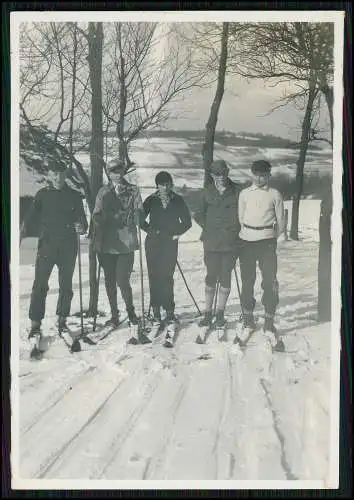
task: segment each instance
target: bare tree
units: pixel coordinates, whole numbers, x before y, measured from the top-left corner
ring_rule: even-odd
[[[209,181],[209,175],[208,170],[213,160],[214,140],[218,116],[224,92],[225,84],[225,78],[227,66],[228,33],[229,27],[229,23],[226,22],[222,24],[220,56],[219,57],[217,85],[215,95],[212,103],[208,120],[206,126],[206,130],[204,143],[202,147],[202,154],[204,170],[204,185]]]
[[[177,101],[186,92],[194,87],[205,85],[202,74],[193,68],[189,49],[180,46],[177,42],[173,28],[165,24],[147,23],[115,23],[105,27],[107,34],[106,76],[104,83],[104,100],[103,111],[106,119],[114,126],[119,142],[119,155],[129,166],[131,162],[128,153],[131,142],[138,137],[144,131],[164,124],[173,114],[178,115],[178,111],[173,111],[171,103]]]
[[[272,81],[276,85],[283,83],[291,84],[294,91],[282,98],[280,103],[273,109],[292,103],[300,98],[305,98],[304,114],[302,122],[300,146],[296,172],[296,192],[293,200],[291,230],[290,235],[292,239],[298,240],[298,228],[299,206],[303,184],[304,169],[309,142],[316,137],[316,131],[312,126],[315,109],[316,98],[321,91],[325,96],[330,116],[331,132],[331,145],[333,134],[333,94],[330,86],[333,79],[333,25],[321,23],[261,23],[250,25],[246,35],[242,41],[243,54],[238,53],[237,63],[230,63],[231,70],[247,78],[254,78]]]

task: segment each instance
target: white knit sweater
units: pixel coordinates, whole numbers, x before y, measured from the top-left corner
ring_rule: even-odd
[[[282,194],[277,190],[267,186],[261,187],[254,185],[242,190],[239,196],[239,219],[241,226],[241,230],[239,234],[240,238],[247,241],[256,241],[271,238],[278,238],[285,228],[284,204]],[[256,229],[250,228],[245,226],[259,227],[272,226],[272,228]]]

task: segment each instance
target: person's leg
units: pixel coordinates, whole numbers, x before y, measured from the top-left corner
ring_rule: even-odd
[[[155,319],[160,320],[161,318],[161,297],[160,290],[161,286],[160,281],[160,254],[161,256],[160,247],[156,239],[146,237],[145,242],[145,249],[148,273],[149,282],[150,298],[150,305],[153,310],[153,315]]]
[[[71,304],[73,295],[72,282],[75,266],[77,255],[77,242],[75,238],[74,240],[63,243],[60,248],[57,262],[58,270],[59,292],[56,313],[58,317],[58,324],[59,328],[66,328],[66,319],[70,314]]]
[[[163,248],[160,271],[161,275],[161,289],[162,305],[166,312],[166,317],[167,321],[174,321],[175,317],[174,313],[175,309],[174,292],[174,280],[173,278],[177,261],[178,251],[178,245],[177,241],[168,241],[163,246]]]
[[[211,323],[212,319],[213,311],[213,304],[216,288],[216,284],[219,277],[220,271],[220,257],[219,252],[214,252],[204,251],[204,262],[206,267],[205,288],[205,314],[204,318],[200,322],[200,326],[207,326]]]
[[[243,241],[240,250],[239,261],[240,259],[241,283],[242,281],[241,290],[241,302],[243,314],[243,321],[244,325],[254,327],[254,322],[253,313],[256,302],[254,296],[254,287],[256,279],[256,267],[257,263],[256,252],[256,248],[257,242],[249,242]]]
[[[32,321],[31,332],[38,332],[40,328],[41,322],[45,314],[45,305],[48,289],[48,282],[56,261],[57,250],[55,245],[51,245],[47,242],[39,239],[35,268],[35,279],[32,288],[29,311],[29,319]]]
[[[98,255],[98,259],[104,272],[105,280],[105,285],[106,291],[110,306],[111,312],[111,320],[117,325],[119,321],[119,312],[117,302],[117,289],[116,278],[117,258],[117,254],[99,253]]]
[[[130,283],[130,279],[134,263],[134,259],[135,255],[134,252],[128,252],[130,253],[119,254],[117,259],[116,274],[117,283],[120,289],[122,297],[125,303],[128,316],[131,323],[137,324],[137,317],[135,313],[135,309],[133,304],[132,289]]]
[[[259,249],[258,260],[262,278],[261,288],[263,289],[262,302],[265,312],[265,329],[272,331],[274,328],[274,317],[279,300],[279,286],[277,278],[277,255],[276,251],[277,245],[277,240],[265,240],[259,243]]]
[[[235,266],[236,262],[236,254],[233,252],[222,252],[221,258],[220,283],[217,304],[216,321],[219,326],[221,326],[225,323],[224,314],[228,298],[230,293],[231,287],[231,280],[232,272]]]

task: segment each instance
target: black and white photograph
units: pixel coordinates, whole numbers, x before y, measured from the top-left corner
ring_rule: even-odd
[[[339,478],[339,369],[340,365],[343,56],[344,12],[338,11],[131,11],[11,12],[11,487],[19,490],[120,489],[337,489]]]

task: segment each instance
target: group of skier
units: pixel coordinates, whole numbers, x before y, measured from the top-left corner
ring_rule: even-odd
[[[215,319],[215,326],[222,328],[226,322],[224,314],[230,292],[232,275],[239,258],[242,283],[240,297],[243,326],[239,341],[248,337],[255,329],[254,311],[255,305],[254,291],[257,262],[261,271],[263,292],[262,301],[265,313],[263,330],[277,339],[274,317],[279,300],[279,288],[277,278],[277,239],[284,230],[285,221],[283,200],[279,191],[268,186],[272,167],[266,160],[255,161],[251,168],[253,182],[250,187],[244,188],[230,179],[228,165],[222,160],[215,160],[210,167],[211,181],[203,189],[200,206],[192,216],[202,230],[201,238],[206,269],[205,284],[205,312],[198,326],[210,327]],[[145,247],[153,325],[158,328],[162,321],[162,310],[166,311],[163,320],[166,324],[176,324],[173,274],[177,263],[179,237],[192,227],[192,217],[184,198],[174,191],[172,175],[165,171],[158,172],[155,179],[156,191],[143,201],[138,187],[125,179],[126,167],[118,158],[106,164],[110,182],[99,190],[95,201],[89,237],[104,273],[105,287],[112,315],[106,324],[117,328],[120,322],[117,295],[117,284],[122,295],[130,324],[136,325],[140,322],[135,311],[130,280],[133,268],[135,252],[141,244],[140,229],[146,233]],[[38,192],[21,228],[21,239],[26,236],[26,227],[36,221],[39,226],[39,240],[29,312],[31,323],[30,336],[41,335],[41,323],[44,317],[48,283],[54,265],[58,266],[59,292],[57,311],[59,332],[67,330],[66,319],[69,315],[73,292],[72,281],[78,249],[78,235],[86,234],[88,227],[81,194],[68,187],[65,181],[67,170],[63,163],[52,161],[49,166],[49,185]]]

